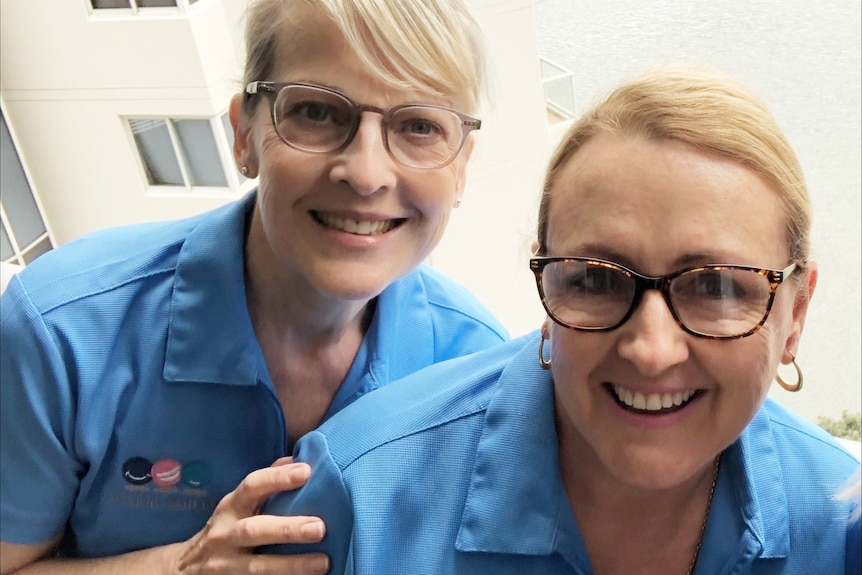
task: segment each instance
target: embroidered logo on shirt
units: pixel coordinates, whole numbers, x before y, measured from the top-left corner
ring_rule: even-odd
[[[212,481],[213,475],[211,466],[204,461],[194,461],[184,464],[173,459],[167,458],[153,462],[143,457],[134,457],[127,460],[122,467],[123,478],[126,482],[136,486],[145,485],[151,482],[160,487],[173,487],[181,482],[192,489],[201,489]]]
[[[195,460],[186,463],[170,458],[164,458],[154,461],[138,456],[127,459],[122,466],[122,477],[126,484],[123,492],[111,492],[106,495],[110,503],[150,510],[166,509],[177,511],[211,512],[217,503],[204,488],[211,483],[214,477],[212,466],[205,461]]]

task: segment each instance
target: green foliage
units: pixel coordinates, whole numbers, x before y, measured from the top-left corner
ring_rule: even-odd
[[[838,420],[822,416],[818,416],[818,425],[824,429],[833,436],[858,441],[862,440],[862,413],[848,413],[845,409]]]

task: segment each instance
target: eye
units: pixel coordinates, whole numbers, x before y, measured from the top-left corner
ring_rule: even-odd
[[[389,127],[390,136],[394,139],[414,147],[425,147],[451,144],[452,135],[458,133],[458,119],[449,110],[418,106],[409,106],[396,111],[390,120]]]
[[[444,132],[443,128],[438,124],[429,119],[420,117],[410,118],[400,118],[399,116],[397,125],[394,127],[394,131],[403,138],[424,140],[429,139],[437,140],[443,136]]]
[[[342,107],[333,105],[322,101],[306,100],[304,101],[294,102],[285,108],[281,117],[285,120],[297,123],[322,124],[329,123],[337,125],[346,125],[349,121],[348,115]]]
[[[628,296],[631,290],[631,281],[626,275],[617,270],[599,265],[578,263],[569,267],[564,280],[568,290],[580,296],[617,296],[621,294]]]
[[[742,289],[734,280],[732,274],[721,271],[703,271],[693,275],[697,278],[693,286],[694,294],[699,297],[706,297],[718,299],[723,299],[734,298],[741,294]]]
[[[721,269],[703,269],[684,274],[674,280],[673,290],[676,297],[702,301],[708,300],[719,301],[742,300],[759,297],[758,280],[761,279],[758,275],[747,270]]]
[[[304,116],[310,120],[321,122],[325,121],[332,116],[330,109],[324,104],[317,102],[309,102],[297,107],[296,112]]]
[[[408,132],[412,134],[423,135],[428,135],[441,132],[442,130],[431,122],[426,120],[416,119],[416,120],[409,121],[405,127]]]

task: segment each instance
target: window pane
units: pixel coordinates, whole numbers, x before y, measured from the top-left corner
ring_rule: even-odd
[[[95,9],[110,9],[125,8],[127,9],[131,7],[130,0],[92,0],[92,7]]]
[[[129,121],[147,176],[150,185],[185,185],[176,155],[165,120],[142,120],[129,120]]]
[[[9,221],[11,232],[20,247],[31,243],[47,231],[20,161],[17,150],[12,141],[4,116],[0,114],[0,198]]]
[[[25,264],[30,264],[37,258],[53,248],[49,238],[47,237],[26,251],[22,254]]]
[[[174,124],[186,161],[187,170],[193,186],[227,186],[226,179],[211,125],[210,120],[175,120]]]
[[[14,251],[6,231],[5,226],[0,225],[0,260],[5,261],[12,257],[14,255]]]
[[[137,0],[137,4],[139,8],[156,7],[176,7],[177,5],[176,0]]]

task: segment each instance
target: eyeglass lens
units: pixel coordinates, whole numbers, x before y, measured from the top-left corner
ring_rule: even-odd
[[[277,132],[289,145],[302,150],[316,152],[327,152],[336,150],[347,144],[354,135],[360,119],[361,109],[349,100],[334,92],[309,86],[290,85],[283,88],[278,92],[274,105],[274,120]],[[440,166],[449,162],[460,149],[463,138],[463,121],[450,110],[418,105],[398,106],[383,117],[384,139],[391,155],[399,162],[412,167],[427,168]]]
[[[771,294],[770,280],[756,270],[730,267],[708,267],[685,272],[672,278],[667,290],[673,310],[681,323],[690,330],[709,336],[736,336],[748,332],[763,320],[768,310]],[[611,265],[584,261],[568,260],[549,263],[542,272],[542,286],[549,313],[561,322],[572,327],[592,329],[604,329],[616,326],[627,316],[636,296],[638,279],[625,270]]]

